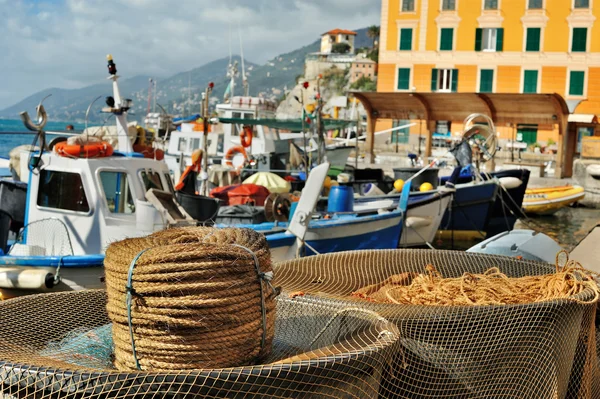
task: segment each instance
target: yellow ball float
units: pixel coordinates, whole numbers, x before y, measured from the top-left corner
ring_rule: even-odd
[[[395,190],[399,192],[403,190],[402,189],[404,185],[404,180],[400,179],[398,179],[394,181],[394,185],[393,185]]]
[[[424,192],[433,190],[434,188],[432,184],[428,182],[426,182],[422,184],[421,185],[419,188],[419,191]]]

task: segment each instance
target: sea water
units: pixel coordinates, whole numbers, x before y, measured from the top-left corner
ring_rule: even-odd
[[[35,133],[27,130],[21,120],[0,119],[0,157],[7,158],[10,150],[20,145],[28,144],[32,144],[35,137]],[[45,127],[45,130],[50,131],[65,131],[68,124],[72,124],[74,126],[75,132],[82,131],[86,126],[82,123],[56,122],[48,122]],[[46,140],[48,142],[53,138],[57,136],[55,135],[48,134]]]

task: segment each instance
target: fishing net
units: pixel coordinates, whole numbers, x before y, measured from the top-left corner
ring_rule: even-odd
[[[385,250],[348,252],[309,257],[274,265],[273,285],[283,290],[275,299],[275,316],[272,345],[265,357],[240,367],[161,371],[120,371],[116,369],[111,319],[106,311],[107,295],[104,290],[34,295],[0,302],[0,390],[6,397],[39,398],[330,398],[595,398],[600,396],[595,320],[597,289],[587,284],[566,298],[554,299],[535,298],[529,302],[499,305],[420,305],[377,302],[368,297],[387,287],[407,286],[419,275],[428,276],[427,265],[432,265],[444,279],[460,279],[464,274],[483,275],[496,266],[508,279],[558,274],[554,265],[502,257],[468,253],[421,250]],[[584,275],[561,267],[560,271],[572,273],[562,281],[574,279],[589,283]]]
[[[381,397],[392,398],[499,398],[600,398],[600,382],[595,325],[597,304],[597,286],[589,284],[570,297],[532,301],[527,298],[521,303],[496,305],[421,305],[386,303],[387,295],[381,296],[383,287],[406,287],[415,275],[428,275],[427,265],[432,265],[443,277],[460,280],[466,275],[490,273],[490,269],[497,268],[507,277],[514,278],[557,274],[557,266],[513,258],[447,251],[413,250],[387,250],[383,251],[360,251],[331,254],[280,263],[275,269],[278,285],[296,301],[308,304],[323,301],[335,301],[372,310],[396,324],[400,333],[400,347],[389,370],[382,383]],[[585,280],[586,275],[573,272],[573,278]],[[458,290],[456,296],[464,295]]]
[[[35,221],[24,226],[18,236],[15,244],[10,248],[9,255],[15,255],[64,256],[73,255],[72,245],[68,231],[63,221],[53,218],[49,218]]]

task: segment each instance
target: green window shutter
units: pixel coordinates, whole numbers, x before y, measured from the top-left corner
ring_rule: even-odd
[[[410,69],[408,68],[399,68],[398,71],[398,84],[397,88],[400,90],[409,90],[410,84]]]
[[[526,37],[526,51],[533,51],[535,52],[540,51],[540,46],[541,28],[527,28]]]
[[[504,32],[504,28],[499,28],[497,29],[496,44],[496,52],[503,51],[503,42]]]
[[[575,0],[574,5],[575,8],[589,8],[589,0]]]
[[[524,78],[523,93],[537,93],[538,71],[536,70],[527,70],[525,71],[524,72]]]
[[[585,72],[581,71],[570,71],[570,80],[569,95],[578,95],[580,96],[584,94],[584,88]]]
[[[481,51],[482,49],[482,36],[483,32],[482,28],[476,28],[475,48],[475,51]]]
[[[441,30],[440,41],[440,48],[438,48],[442,51],[451,51],[453,48],[453,28],[442,28]]]
[[[411,28],[402,28],[400,32],[400,50],[412,50],[412,39],[413,29]]]
[[[480,72],[480,85],[479,92],[484,93],[491,93],[493,90],[493,72],[495,72],[491,69],[482,69]]]
[[[436,68],[432,69],[431,78],[431,92],[433,92],[437,91],[438,87],[438,69],[434,69]]]
[[[574,52],[585,52],[587,47],[587,28],[573,28],[572,40],[572,44],[571,51]]]
[[[527,143],[528,145],[533,144],[537,142],[537,132],[538,128],[537,125],[517,125],[517,138],[519,141]]]
[[[457,92],[458,77],[458,73],[459,73],[458,69],[453,69],[452,72],[451,91],[453,92]]]

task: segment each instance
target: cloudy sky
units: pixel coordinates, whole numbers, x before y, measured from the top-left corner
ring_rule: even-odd
[[[229,36],[230,24],[234,29],[233,52],[238,53],[237,24],[241,26],[245,57],[254,62],[262,63],[274,56],[313,42],[322,33],[333,28],[356,29],[379,23],[381,0],[0,0],[0,50],[3,58],[0,80],[0,110],[40,90],[52,87],[77,88],[102,81],[106,74],[105,55],[112,52],[120,72],[128,76],[142,74],[160,77],[191,69],[229,54]]]

